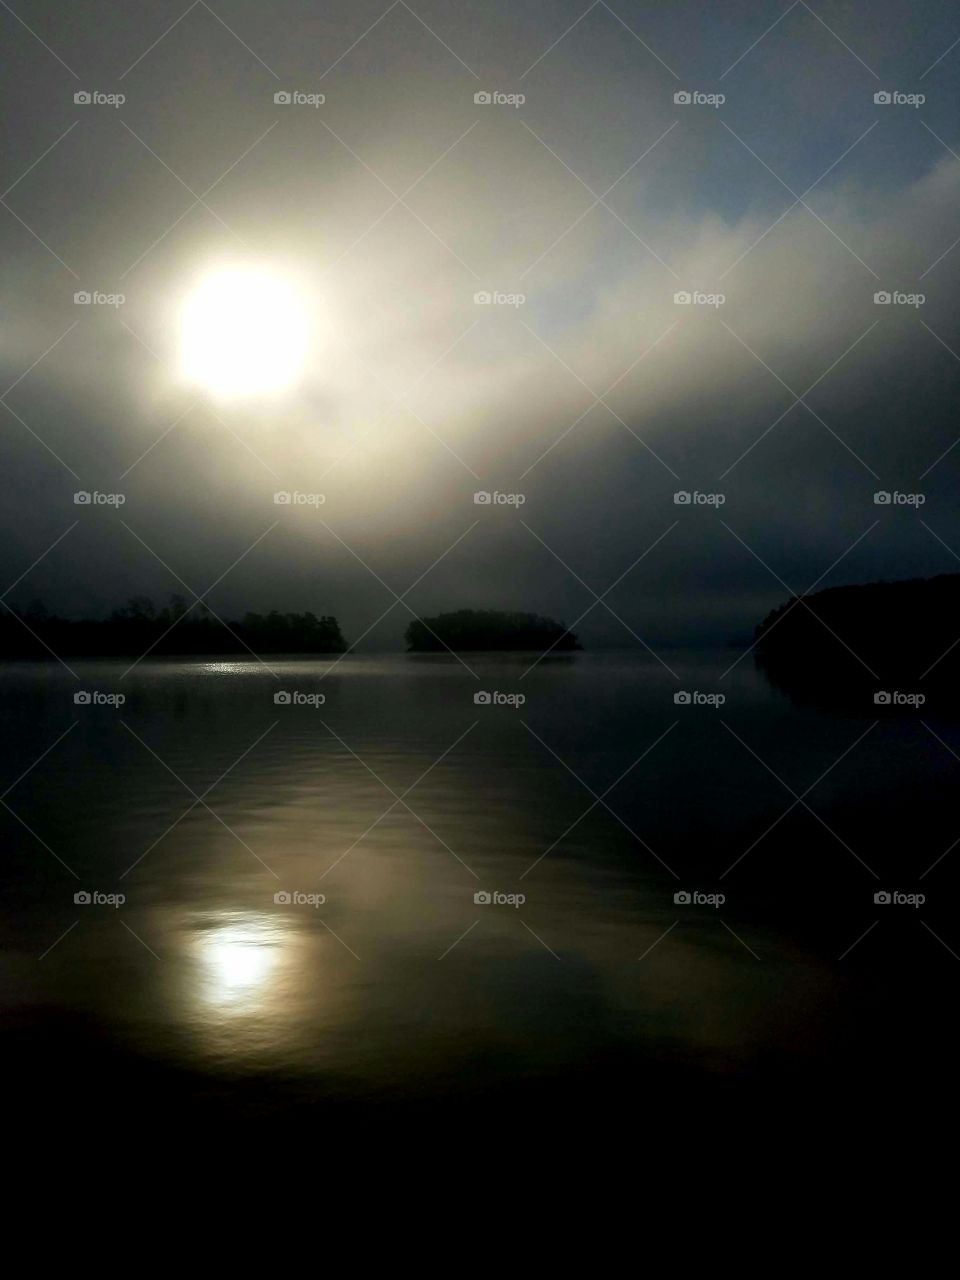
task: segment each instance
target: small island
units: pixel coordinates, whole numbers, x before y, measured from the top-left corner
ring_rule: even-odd
[[[570,652],[581,648],[575,635],[560,622],[532,613],[464,609],[414,620],[406,628],[405,637],[409,652],[470,651],[503,651]]]
[[[51,614],[37,601],[21,614],[9,608],[0,618],[0,659],[46,659],[55,656],[104,657],[135,657],[149,653],[154,656],[301,654],[343,653],[347,647],[335,617],[303,613],[245,613],[240,620],[221,620],[202,604],[191,607],[182,596],[174,595],[166,608],[157,609],[149,598],[138,595],[103,619],[70,619]]]

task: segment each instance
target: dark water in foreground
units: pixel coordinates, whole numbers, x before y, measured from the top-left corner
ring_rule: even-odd
[[[337,663],[271,660],[277,678],[253,662],[144,662],[122,680],[125,663],[73,663],[78,682],[56,664],[0,668],[3,721],[0,827],[4,873],[2,981],[4,1059],[22,1091],[39,1091],[70,1110],[102,1093],[131,1114],[195,1105],[226,1116],[307,1108],[473,1103],[482,1098],[532,1106],[636,1106],[648,1083],[667,1107],[672,1091],[887,1095],[892,1081],[931,1089],[954,1073],[951,1026],[960,970],[955,894],[960,820],[955,803],[960,722],[930,707],[884,716],[795,707],[745,660],[722,680],[737,651],[665,655],[678,680],[647,656],[585,654],[543,662],[524,678],[525,656],[469,656],[478,680],[450,657],[348,657]],[[726,696],[724,706],[674,704],[676,688]],[[125,705],[74,705],[75,690],[126,695]],[[526,696],[524,706],[473,704],[477,689]],[[274,704],[275,691],[326,695],[323,706]],[[874,903],[877,891],[926,895],[923,905]],[[723,903],[673,901],[677,891],[725,896]],[[126,896],[124,903],[75,903],[75,893]],[[477,892],[525,896],[523,903],[474,901]]]

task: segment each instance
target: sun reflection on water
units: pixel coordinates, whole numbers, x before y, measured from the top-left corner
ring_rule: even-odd
[[[345,986],[342,981],[344,965],[356,962],[346,951],[346,962],[332,952],[342,950],[328,932],[312,919],[299,919],[290,911],[265,912],[245,907],[226,911],[191,912],[181,917],[178,928],[184,947],[183,985],[179,989],[180,1015],[195,1052],[233,1071],[303,1068],[329,1052],[329,1032],[344,1015]]]
[[[284,965],[285,931],[275,921],[255,913],[233,913],[200,932],[197,942],[201,973],[200,992],[203,1002],[225,1014],[264,1013],[272,989],[276,987]]]

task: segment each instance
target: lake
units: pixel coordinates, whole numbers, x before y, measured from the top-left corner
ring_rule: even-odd
[[[213,1114],[353,1113],[360,1109],[473,1107],[483,1100],[548,1112],[576,1097],[603,1107],[636,1106],[638,1085],[655,1087],[658,1098],[768,1096],[788,1086],[817,1097],[849,1089],[882,1099],[892,1080],[930,1083],[954,1070],[946,1017],[960,974],[954,904],[960,721],[927,705],[891,715],[795,705],[732,649],[661,654],[585,653],[534,661],[529,655],[443,655],[350,655],[338,660],[196,661],[88,662],[0,667],[3,716],[3,1055],[23,1091],[54,1095],[66,1111],[104,1098],[129,1113],[198,1106]]]

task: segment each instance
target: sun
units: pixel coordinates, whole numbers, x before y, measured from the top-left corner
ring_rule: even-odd
[[[202,280],[183,305],[180,324],[180,352],[183,375],[190,381],[203,386],[216,397],[223,399],[274,395],[293,386],[302,373],[307,354],[310,332],[308,309],[298,288],[283,276],[256,269],[232,268],[211,273]]]

